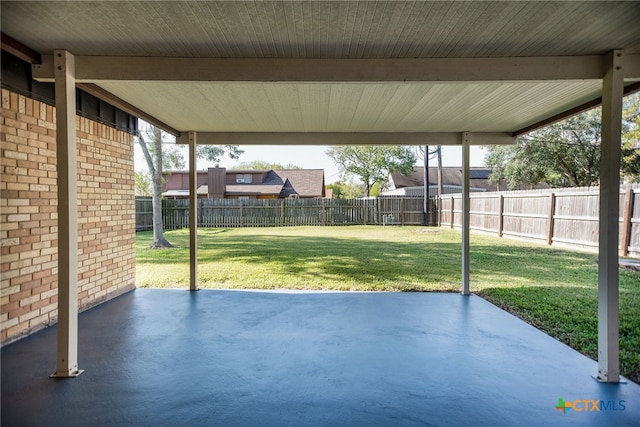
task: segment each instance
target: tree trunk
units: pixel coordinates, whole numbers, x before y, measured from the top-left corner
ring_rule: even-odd
[[[163,229],[162,206],[162,191],[163,187],[162,166],[162,138],[161,131],[158,127],[153,127],[153,134],[151,144],[153,149],[149,150],[146,142],[140,134],[139,138],[140,144],[151,174],[152,180],[153,235],[153,241],[149,248],[161,248],[174,247],[164,237]]]
[[[162,180],[153,179],[152,208],[153,206],[153,241],[149,248],[161,248],[174,247],[164,237],[163,229],[162,206]]]

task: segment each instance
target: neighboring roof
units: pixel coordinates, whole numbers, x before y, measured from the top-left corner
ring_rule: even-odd
[[[405,187],[381,191],[380,196],[398,196],[421,197],[424,195],[424,186],[419,186],[417,187]],[[462,186],[458,185],[443,185],[443,194],[453,194],[462,193]],[[496,191],[495,187],[490,189],[471,186],[469,188],[470,192],[475,192]],[[433,197],[438,195],[438,190],[437,185],[431,184],[429,187],[429,195]]]
[[[238,185],[227,185],[226,188],[225,195],[271,195],[276,196],[280,195],[283,185],[273,184],[240,184]]]
[[[237,170],[231,169],[226,171],[227,174],[235,174],[239,173],[244,174],[252,173],[257,174],[265,174],[264,181],[260,184],[241,184],[227,185],[225,195],[273,195],[281,197],[287,197],[291,195],[297,195],[300,197],[322,197],[325,195],[324,182],[324,169],[298,169],[276,170]],[[188,196],[188,190],[185,189],[181,190],[171,190],[162,194],[169,197],[184,196]],[[203,185],[198,188],[198,195],[208,194],[208,185]],[[188,171],[180,170],[178,171],[168,171],[164,172],[165,175],[176,174],[187,174]],[[198,174],[206,174],[208,171],[198,171]]]
[[[165,197],[174,197],[185,198],[189,196],[189,189],[180,189],[178,190],[167,190],[161,194]],[[197,195],[208,195],[208,185],[203,185],[197,188]]]
[[[207,196],[208,194],[208,185],[202,185],[197,188],[197,194],[199,195],[203,195]],[[188,194],[188,190],[186,190],[187,192],[187,196]]]
[[[392,188],[414,187],[423,186],[424,182],[423,174],[424,172],[424,167],[416,167],[413,172],[406,176],[400,173],[390,173]],[[470,168],[470,186],[479,189],[496,190],[496,185],[489,182],[488,179],[491,173],[491,169],[479,167]],[[462,167],[442,167],[443,185],[447,185],[460,186],[462,182]],[[430,186],[437,184],[438,176],[437,167],[429,167],[429,177]]]
[[[322,197],[324,194],[324,169],[288,169],[286,170],[227,170],[227,173],[265,173],[266,175],[262,184],[258,185],[228,185],[226,194],[246,194],[249,192],[257,194],[277,194],[284,198],[295,194],[301,197]]]
[[[279,176],[283,181],[288,181],[289,185],[285,185],[283,189],[285,197],[295,193],[301,197],[321,197],[325,195],[324,170],[322,169],[290,169],[288,170],[274,170],[273,172]]]
[[[349,138],[331,140],[333,144],[350,143],[353,133],[401,133],[403,137],[416,132],[499,132],[505,135],[599,97],[602,92],[602,56],[615,49],[624,49],[625,57],[635,65],[622,67],[629,85],[638,79],[639,59],[628,55],[640,53],[640,8],[637,2],[581,1],[549,2],[527,1],[440,1],[394,2],[352,1],[330,2],[288,1],[262,2],[195,1],[173,2],[50,2],[2,1],[1,25],[3,33],[42,54],[52,55],[54,49],[66,49],[76,56],[76,70],[84,72],[78,83],[93,84],[181,132],[241,132],[245,143],[266,144],[275,132],[349,133]],[[54,68],[49,62],[36,70],[39,78],[52,78]],[[310,143],[323,144],[323,134]],[[208,59],[223,59],[212,66]],[[208,141],[215,144],[216,133]],[[208,139],[200,134],[199,143]]]
[[[164,192],[163,191],[162,196],[167,197],[188,197],[189,195],[189,190],[168,190]],[[199,192],[198,190],[198,194],[200,194]]]

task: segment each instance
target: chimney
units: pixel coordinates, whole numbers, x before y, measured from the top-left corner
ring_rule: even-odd
[[[226,188],[226,184],[225,180],[226,176],[226,168],[214,167],[216,168],[208,168],[208,198],[224,198]]]

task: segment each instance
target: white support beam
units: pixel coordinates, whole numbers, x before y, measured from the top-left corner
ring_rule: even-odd
[[[603,78],[603,55],[586,56],[520,57],[470,58],[408,58],[364,59],[296,59],[272,58],[193,58],[161,57],[99,56],[76,56],[77,80],[82,83],[113,80],[128,81],[156,81],[261,82],[486,82],[509,81],[594,80]],[[33,76],[36,80],[45,81],[53,79],[53,62],[51,56],[44,55],[41,63],[33,66]]]
[[[618,274],[619,204],[622,104],[624,85],[624,56],[621,50],[616,50],[607,55],[606,72],[603,82],[602,129],[600,172],[599,238],[598,275],[598,369],[597,380],[604,382],[619,382],[619,278]]]
[[[387,132],[369,133],[359,132],[355,133],[315,132],[304,133],[300,132],[198,132],[198,144],[205,145],[344,145],[461,145],[460,133],[414,132]],[[483,133],[470,133],[476,145],[497,145],[514,144],[515,138],[509,133],[491,132]],[[188,132],[183,132],[177,140],[177,144],[189,144]]]
[[[629,54],[625,53],[623,57],[624,64],[622,70],[623,78],[628,81],[640,81],[640,54]],[[606,68],[606,61],[605,66]]]
[[[470,146],[472,142],[472,138],[470,132],[464,132],[461,137],[462,141],[462,231],[462,295],[470,295],[470,172]]]
[[[75,377],[84,372],[78,368],[77,356],[78,350],[78,294],[77,289],[78,267],[77,172],[76,133],[76,105],[74,57],[68,51],[58,50],[54,52],[55,62],[56,145],[58,192],[58,311],[57,340],[57,359],[56,370],[52,377],[61,378]]]
[[[190,291],[195,291],[198,289],[197,272],[197,228],[198,224],[197,203],[197,155],[196,151],[197,147],[197,133],[192,131],[188,132],[189,148],[189,217],[190,239]]]

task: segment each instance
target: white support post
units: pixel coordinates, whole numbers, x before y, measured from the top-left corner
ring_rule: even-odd
[[[600,179],[598,282],[598,369],[597,380],[604,382],[619,382],[619,278],[618,274],[619,204],[622,104],[624,85],[623,64],[624,60],[622,50],[615,50],[607,55],[605,62],[606,72],[603,80],[602,103],[602,135],[601,146]]]
[[[83,371],[78,368],[77,356],[78,350],[78,297],[77,286],[78,268],[77,261],[78,243],[77,198],[76,111],[75,63],[73,55],[63,50],[56,50],[54,54],[55,76],[56,130],[56,144],[58,192],[58,320],[57,331],[57,358],[56,371],[50,377],[61,378],[78,377]]]
[[[470,197],[469,193],[470,177],[469,171],[470,159],[470,149],[471,137],[468,131],[462,134],[462,213],[462,295],[466,296],[470,295]]]
[[[196,151],[197,143],[197,139],[196,132],[188,132],[189,144],[189,214],[190,236],[190,291],[194,291],[198,290],[197,283],[197,229],[198,225],[197,221],[198,217],[197,212],[197,163],[196,159],[197,155]]]

